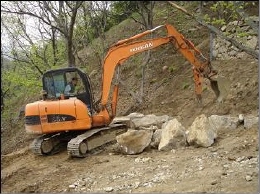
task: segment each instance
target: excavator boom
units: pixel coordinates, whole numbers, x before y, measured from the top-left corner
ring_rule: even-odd
[[[193,65],[193,70],[195,85],[195,92],[198,100],[201,101],[202,85],[203,78],[206,78],[210,80],[212,88],[215,93],[218,99],[220,92],[217,81],[211,79],[215,75],[217,75],[217,71],[213,69],[211,65],[209,60],[196,48],[192,42],[188,40],[173,27],[172,25],[166,24],[154,28],[154,29],[143,32],[127,39],[121,40],[119,41],[110,48],[104,60],[103,69],[103,82],[101,101],[101,106],[106,109],[111,84],[114,73],[116,67],[123,64],[126,59],[138,53],[153,49],[168,43],[172,43],[177,50]],[[137,40],[163,27],[167,30],[167,36],[164,37],[152,38],[144,40]],[[111,119],[107,119],[108,121],[114,118],[115,113],[110,115]]]

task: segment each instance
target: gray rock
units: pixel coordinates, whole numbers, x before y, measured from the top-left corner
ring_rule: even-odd
[[[186,144],[186,138],[185,129],[180,122],[179,123],[177,119],[173,119],[164,124],[164,128],[162,128],[161,137],[160,144],[159,142],[158,150],[163,151],[170,150],[185,146]]]
[[[143,152],[143,151],[150,143],[152,138],[153,132],[152,130],[135,130],[131,129],[126,132],[117,136],[116,139],[123,153],[128,154],[137,154]]]
[[[195,119],[191,126],[188,128],[187,139],[189,145],[193,145],[197,147],[207,147],[211,146],[214,142],[214,141],[217,136],[216,129],[209,120],[203,113],[202,115],[201,115]]]

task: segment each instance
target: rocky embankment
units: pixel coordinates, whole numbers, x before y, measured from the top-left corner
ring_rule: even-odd
[[[222,26],[221,31],[229,38],[235,39],[238,42],[244,46],[249,48],[255,51],[259,52],[259,41],[258,35],[259,17],[251,17],[247,19],[253,24],[251,25],[256,25],[256,29],[253,29],[249,24],[248,26],[248,21],[234,21],[229,23],[229,24]],[[250,56],[246,52],[242,51],[228,41],[219,36],[215,36],[213,40],[213,57],[216,59],[220,60],[239,59],[243,59]]]
[[[237,117],[212,115],[208,118],[203,114],[196,118],[190,127],[186,129],[182,125],[177,119],[168,116],[145,115],[137,113],[133,113],[125,117],[116,118],[115,121],[126,121],[130,129],[125,133],[117,136],[117,142],[109,152],[110,157],[119,157],[127,156],[128,163],[124,171],[117,172],[112,169],[104,175],[100,175],[88,173],[88,176],[82,176],[70,185],[66,191],[108,192],[127,192],[150,191],[154,188],[159,188],[174,180],[175,187],[171,191],[179,191],[183,180],[192,182],[199,177],[201,173],[206,173],[209,178],[208,183],[209,186],[220,185],[225,181],[233,176],[242,175],[245,184],[257,179],[258,173],[258,166],[259,156],[253,155],[238,155],[230,149],[223,149],[222,141],[218,141],[219,136],[223,136],[223,132],[233,132],[241,130],[249,131],[258,124],[258,117],[250,115],[246,116],[241,114]],[[244,141],[242,146],[247,147],[252,146],[256,141],[256,137],[252,136],[252,138]],[[156,158],[153,154],[139,155],[140,153],[151,152],[150,150],[159,151]],[[185,165],[179,165],[183,162],[188,159],[184,157],[188,157],[189,162],[186,161]],[[101,178],[103,183],[98,182]],[[233,149],[237,149],[235,144]],[[124,160],[127,158],[122,158],[119,160]],[[204,149],[203,153],[200,149]],[[257,146],[254,150],[257,151]]]

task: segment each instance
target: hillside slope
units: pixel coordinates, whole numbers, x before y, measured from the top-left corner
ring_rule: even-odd
[[[1,132],[1,172],[1,192],[5,193],[14,192],[78,192],[101,193],[109,192],[122,193],[149,193],[153,192],[168,193],[178,192],[219,193],[255,193],[259,191],[258,178],[259,151],[258,126],[247,129],[240,127],[234,130],[222,129],[218,132],[218,139],[210,148],[197,148],[189,146],[176,150],[161,152],[155,149],[148,149],[138,155],[124,155],[116,152],[112,145],[102,151],[83,159],[69,158],[65,151],[53,156],[43,157],[33,155],[28,149],[28,145],[32,140],[33,136],[25,134],[22,119],[20,124],[14,128]],[[141,78],[141,66],[145,60],[145,53],[129,59],[122,69],[121,79],[127,84],[120,88],[120,93],[117,112],[118,116],[132,112],[139,112],[145,114],[168,115],[178,119],[185,128],[189,127],[197,116],[202,114],[209,115],[227,115],[236,116],[240,114],[258,116],[259,101],[258,78],[259,67],[258,60],[248,56],[243,59],[221,60],[213,61],[212,65],[224,76],[229,79],[231,83],[228,94],[223,103],[216,103],[214,95],[211,89],[204,85],[202,106],[198,106],[195,99],[192,68],[181,55],[170,46],[166,45],[151,52],[151,58],[146,68],[145,91],[144,102],[136,108],[134,98],[128,93],[129,89],[139,94]],[[209,47],[207,43],[209,39],[209,31],[181,13],[172,9],[166,2],[157,3],[154,26],[169,23],[173,25],[190,40],[201,48],[202,52],[208,55]],[[101,75],[98,67],[99,61],[95,54],[94,48],[100,43],[96,40],[91,47],[88,47],[79,54],[86,57],[86,64],[78,65],[89,73],[96,71],[92,76],[95,99],[99,98],[100,81]],[[130,20],[126,20],[108,32],[107,37],[109,46],[119,40],[133,35],[140,32],[138,24]],[[164,66],[168,66],[168,70],[163,70]],[[188,8],[193,11],[197,8]]]

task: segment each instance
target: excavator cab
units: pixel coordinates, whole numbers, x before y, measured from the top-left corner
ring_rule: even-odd
[[[44,100],[60,100],[67,99],[75,97],[85,103],[89,110],[92,115],[93,111],[93,99],[90,80],[87,74],[86,74],[81,70],[77,68],[73,67],[67,67],[69,68],[65,68],[54,70],[50,70],[44,73],[42,79],[44,95],[45,95]],[[72,78],[76,78],[78,81],[77,80],[77,85],[75,87],[75,92],[72,94],[68,94],[64,93],[65,89],[66,86],[71,82]]]

